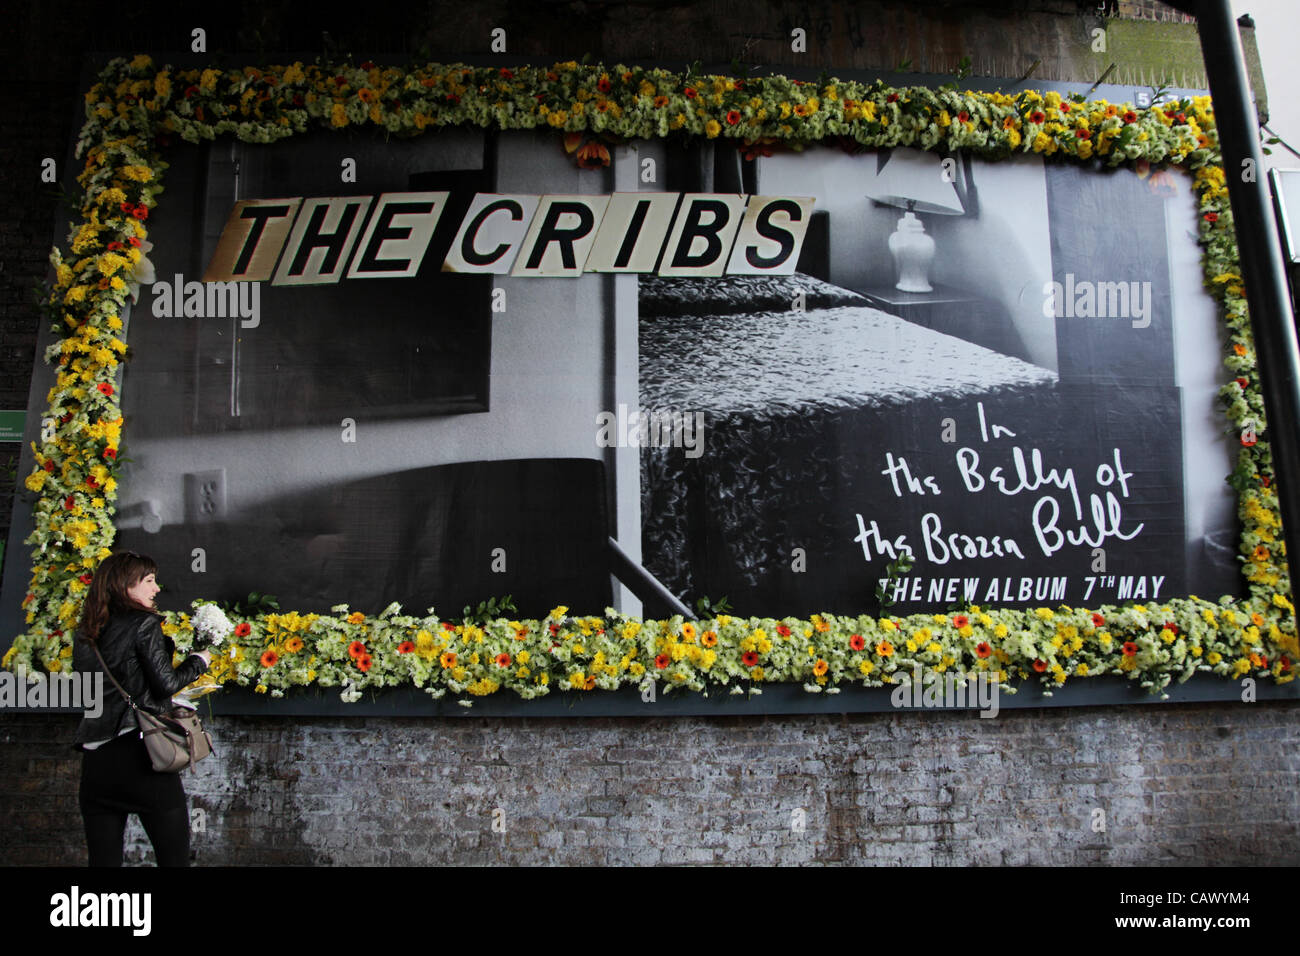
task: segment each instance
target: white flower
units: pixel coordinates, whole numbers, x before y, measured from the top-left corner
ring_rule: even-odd
[[[214,646],[218,646],[233,631],[234,627],[220,607],[214,604],[203,603],[198,605],[191,620],[195,632]]]
[[[152,249],[153,244],[147,240],[143,240],[139,248],[142,254],[138,262],[133,266],[130,276],[126,281],[132,304],[137,304],[141,287],[145,285],[152,285],[156,280],[156,274],[154,266],[146,254]]]

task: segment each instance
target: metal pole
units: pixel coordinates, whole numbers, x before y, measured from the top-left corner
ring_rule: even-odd
[[[1282,259],[1269,214],[1269,199],[1259,146],[1258,127],[1240,47],[1238,29],[1228,0],[1183,0],[1173,5],[1197,16],[1202,49],[1214,107],[1228,189],[1234,220],[1267,421],[1266,433],[1276,477],[1288,561],[1293,569],[1300,558],[1300,425],[1300,359]]]

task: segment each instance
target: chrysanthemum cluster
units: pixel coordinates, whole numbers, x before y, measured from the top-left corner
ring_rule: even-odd
[[[546,619],[473,624],[402,615],[395,604],[374,618],[339,606],[330,614],[263,614],[238,621],[210,676],[277,695],[293,685],[339,686],[344,700],[358,700],[362,689],[406,684],[472,698],[507,689],[527,699],[553,690],[591,691],[630,685],[757,694],[766,682],[798,682],[811,692],[834,692],[848,684],[885,685],[918,664],[931,670],[991,674],[1007,684],[1034,678],[1053,688],[1077,678],[1117,673],[1156,692],[1201,670],[1233,678],[1251,674],[1289,682],[1297,655],[1295,621],[1270,452],[1226,186],[1209,97],[1175,100],[1146,109],[1030,91],[1014,95],[829,81],[812,84],[779,76],[744,78],[573,63],[500,69],[436,63],[404,70],[371,63],[173,71],[142,56],[111,61],[86,97],[86,120],[78,144],[85,198],[65,249],[52,253],[55,275],[47,305],[62,339],[46,355],[58,368],[27,488],[36,494],[32,584],[24,602],[29,627],[3,658],[4,668],[61,670],[70,654],[70,633],[92,571],[110,551],[122,430],[116,372],[125,348],[125,300],[150,276],[146,223],[161,188],[162,150],[176,139],[197,142],[227,135],[264,144],[315,128],[369,127],[398,135],[416,135],[447,126],[551,130],[580,166],[608,165],[610,145],[643,137],[733,139],[745,158],[820,144],[855,150],[905,146],[997,158],[1018,153],[1133,167],[1146,176],[1155,164],[1177,164],[1194,176],[1207,286],[1225,311],[1232,379],[1221,388],[1229,427],[1242,446],[1234,475],[1244,529],[1240,554],[1250,593],[1246,601],[1179,599],[1155,606],[1003,610],[972,608],[958,614],[893,617],[732,618],[640,622],[607,609],[603,617],[572,617],[558,607]],[[166,628],[183,652],[214,614],[201,605],[194,616],[169,614]]]

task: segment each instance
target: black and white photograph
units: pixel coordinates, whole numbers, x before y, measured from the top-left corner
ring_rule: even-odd
[[[502,869],[591,867],[876,868],[859,890],[795,906],[812,921],[871,900],[876,924],[906,925],[918,899],[889,892],[905,867],[949,900],[1015,899],[1025,924],[1046,866],[1076,937],[1189,928],[1225,944],[1286,915],[1265,868],[1299,863],[1300,647],[1288,555],[1300,550],[1300,342],[1295,334],[1300,123],[1289,66],[1297,12],[1281,0],[876,0],[855,4],[568,0],[305,9],[281,2],[208,6],[16,1],[0,42],[7,71],[0,190],[0,865],[22,874],[7,900],[28,929],[187,945],[213,906],[265,946],[378,937],[377,919],[400,927],[432,868],[492,869],[491,913],[528,899],[498,885]],[[747,926],[756,907],[742,897],[701,911]],[[970,890],[971,867],[995,868],[1010,895]]]

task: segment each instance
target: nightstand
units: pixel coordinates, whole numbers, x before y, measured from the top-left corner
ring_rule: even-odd
[[[877,285],[853,288],[874,307],[918,325],[974,343],[1007,355],[1027,359],[1027,352],[1007,310],[998,303],[953,287],[932,283],[933,291],[925,293],[902,292],[890,285]]]

